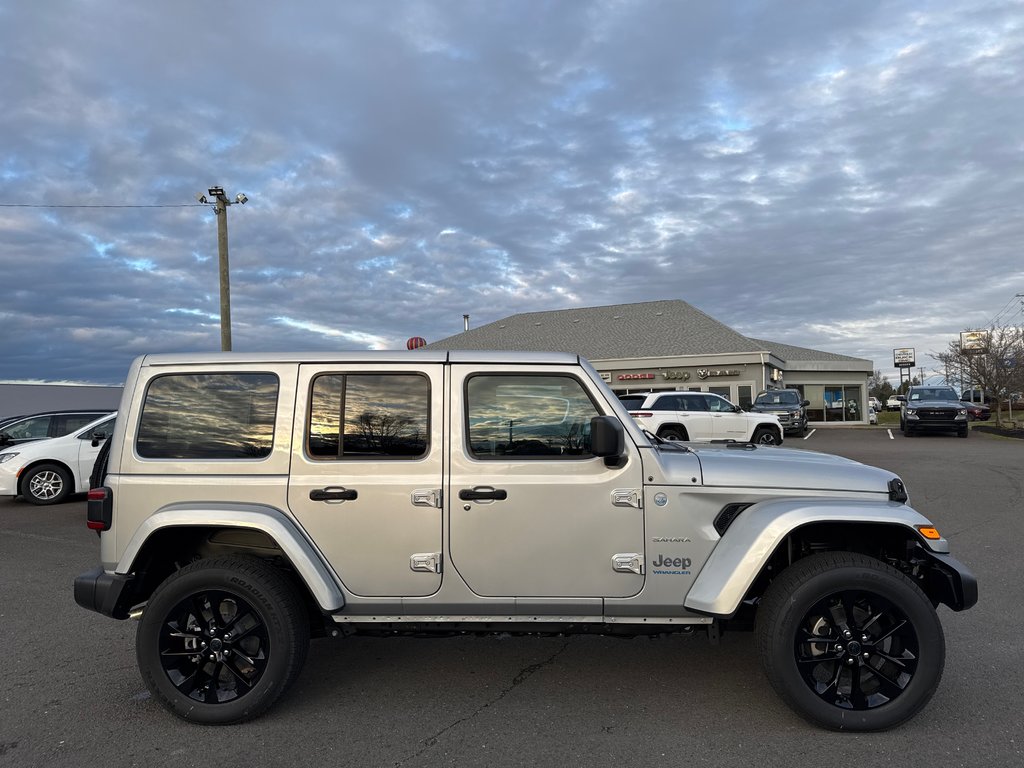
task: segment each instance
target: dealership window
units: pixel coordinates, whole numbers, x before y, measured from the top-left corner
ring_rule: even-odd
[[[808,420],[830,423],[843,422],[858,422],[866,420],[866,416],[863,412],[862,395],[863,388],[858,385],[836,385],[813,386],[807,385],[805,389],[805,397],[812,403],[808,409]]]
[[[735,403],[745,410],[749,410],[753,403],[753,396],[752,387],[749,385],[740,385],[738,388],[738,402]]]

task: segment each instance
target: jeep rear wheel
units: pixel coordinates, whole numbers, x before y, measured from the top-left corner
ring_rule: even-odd
[[[832,729],[866,731],[888,729],[908,720],[929,702],[943,672],[945,648],[943,631],[933,606],[917,585],[893,567],[867,556],[848,552],[830,552],[804,558],[783,572],[771,585],[760,605],[757,622],[757,639],[765,671],[774,689],[794,710],[813,723]]]
[[[225,724],[246,721],[264,712],[285,692],[300,672],[308,649],[309,624],[299,592],[280,571],[253,557],[223,557],[197,561],[173,574],[159,586],[147,604],[137,634],[136,650],[139,666],[149,691],[169,710],[183,719],[208,724]]]

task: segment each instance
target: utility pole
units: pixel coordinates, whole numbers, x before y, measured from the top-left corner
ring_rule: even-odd
[[[248,197],[240,192],[233,201],[229,200],[220,186],[211,186],[208,190],[209,199],[203,192],[197,195],[198,201],[203,204],[213,201],[214,211],[217,218],[218,232],[221,338],[221,351],[232,351],[231,335],[229,261],[228,256],[227,210],[230,205],[247,203]]]

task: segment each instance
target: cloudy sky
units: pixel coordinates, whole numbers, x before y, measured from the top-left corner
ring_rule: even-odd
[[[476,326],[520,312],[682,298],[746,335],[867,358],[893,378],[892,348],[914,347],[923,366],[961,330],[1021,316],[1024,261],[1024,4],[1010,0],[959,2],[636,1],[218,2],[135,3],[109,0],[0,1],[0,379],[120,383],[133,356],[149,352],[220,349],[216,218],[195,196],[215,184],[250,201],[229,209],[233,342],[236,351],[402,348],[413,334],[433,341],[461,331],[465,312]]]

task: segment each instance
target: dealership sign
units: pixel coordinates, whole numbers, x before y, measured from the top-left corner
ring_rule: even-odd
[[[913,368],[916,364],[914,348],[897,348],[893,350],[894,356],[894,365],[898,368]]]
[[[989,332],[984,330],[976,330],[972,331],[964,331],[960,333],[960,342],[961,352],[968,355],[975,354],[982,354],[987,353],[989,344]]]

